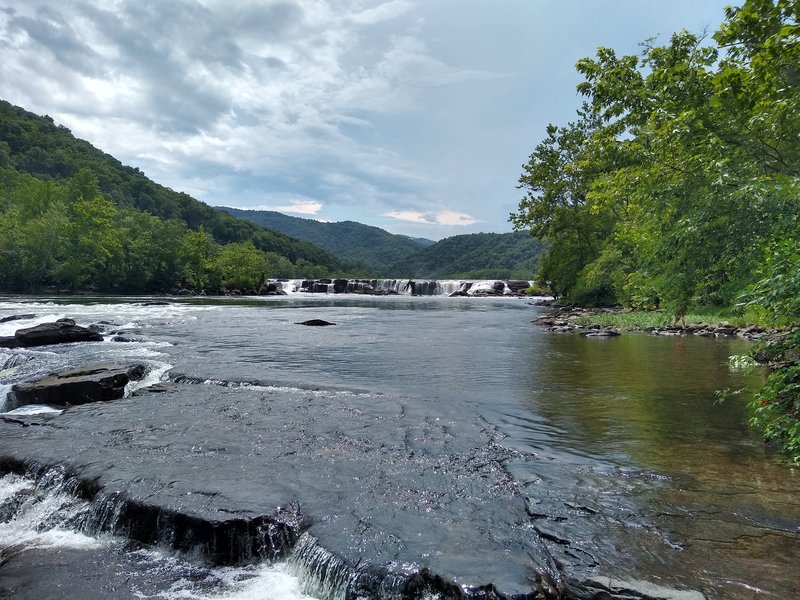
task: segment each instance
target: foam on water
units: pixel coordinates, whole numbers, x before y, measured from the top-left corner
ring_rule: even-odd
[[[289,573],[284,563],[264,564],[255,567],[235,568],[215,568],[209,575],[220,580],[214,590],[195,591],[193,583],[185,580],[179,580],[167,592],[162,592],[159,596],[168,600],[181,600],[185,599],[198,600],[316,600],[316,596],[311,596],[303,591],[301,581]]]
[[[7,336],[13,336],[18,329],[28,328],[45,323],[53,322],[65,316],[61,311],[56,313],[39,316],[32,319],[23,319],[11,321],[4,323],[0,323],[0,337]],[[19,305],[14,305],[14,310],[19,311]],[[2,309],[2,304],[0,304],[0,312],[4,312]]]
[[[125,388],[125,397],[129,397],[134,392],[157,384],[164,380],[167,372],[173,368],[173,365],[166,363],[162,363],[162,364],[148,371],[144,378],[138,381],[132,381],[127,384]]]
[[[0,324],[0,336],[11,335],[18,329],[67,317],[75,319],[78,324],[86,324],[99,320],[112,321],[117,328],[132,329],[149,326],[153,322],[160,323],[176,320],[193,320],[197,318],[191,313],[218,309],[218,307],[167,302],[163,304],[147,304],[143,302],[71,304],[55,304],[51,302],[7,302],[0,302],[0,315],[10,315],[23,313],[33,313],[37,315],[35,319],[11,321]]]
[[[136,597],[172,600],[316,600],[302,590],[302,582],[290,573],[284,564],[265,563],[240,567],[215,567],[192,563],[182,556],[156,548],[131,551],[131,565],[138,563],[130,572],[129,584]],[[21,553],[35,549],[57,549],[90,550],[118,543],[120,538],[108,535],[97,537],[83,534],[75,528],[92,509],[90,504],[56,488],[44,491],[30,478],[14,474],[8,474],[0,478],[0,514],[5,522],[0,523],[0,556]],[[147,582],[154,574],[158,580],[171,581],[167,589],[142,591],[140,585],[147,588]]]
[[[0,413],[0,415],[7,416],[21,416],[41,414],[59,414],[63,412],[63,410],[52,407],[53,406],[32,404],[20,407],[11,411]],[[0,398],[5,398],[5,393],[10,390],[10,386],[0,386]],[[9,390],[3,390],[4,387],[9,388]]]
[[[14,474],[10,474],[0,478],[0,507],[4,507],[9,503],[16,503],[10,519],[0,525],[0,552],[12,549],[17,552],[35,548],[93,548],[100,544],[99,540],[70,529],[67,524],[89,509],[88,503],[61,492],[55,491],[44,493],[37,489],[31,480]]]

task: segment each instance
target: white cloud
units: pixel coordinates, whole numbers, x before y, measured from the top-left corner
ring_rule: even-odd
[[[396,18],[413,10],[414,6],[413,3],[406,0],[392,0],[364,10],[355,14],[351,18],[352,22],[362,25],[373,25],[388,20]]]
[[[436,216],[436,223],[443,225],[468,226],[477,222],[477,220],[468,214],[452,211],[441,211]]]
[[[287,213],[314,215],[318,213],[323,208],[323,203],[312,199],[298,199],[286,203],[274,205],[268,204],[253,206],[241,207],[250,210],[256,210],[273,211]]]
[[[454,226],[470,226],[478,221],[468,214],[452,211],[443,211],[433,214],[428,214],[418,211],[407,210],[409,211],[391,211],[383,214],[383,216],[402,221],[424,224]]]
[[[383,216],[402,221],[426,224],[430,224],[432,221],[423,213],[416,211],[391,211],[383,214]]]

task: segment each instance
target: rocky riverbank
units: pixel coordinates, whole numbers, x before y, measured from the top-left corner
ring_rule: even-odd
[[[649,313],[621,308],[585,308],[573,306],[555,307],[551,312],[531,321],[535,325],[543,327],[548,331],[559,333],[571,333],[595,337],[610,337],[631,331],[640,331],[661,336],[691,335],[702,337],[737,337],[753,341],[759,341],[778,334],[779,330],[766,328],[756,325],[739,326],[725,321],[719,322],[692,322],[658,325],[648,324],[655,320],[668,321],[665,313]],[[651,315],[651,318],[644,318],[640,315]],[[653,320],[654,314],[662,317]]]

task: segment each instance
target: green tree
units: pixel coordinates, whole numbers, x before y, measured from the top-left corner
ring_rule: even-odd
[[[81,197],[74,201],[69,208],[70,220],[64,225],[65,254],[56,271],[61,280],[73,290],[88,285],[95,285],[103,290],[112,288],[115,261],[119,259],[122,246],[120,233],[116,226],[118,214],[115,204],[101,196],[88,199]]]
[[[184,234],[180,244],[179,256],[183,271],[182,278],[185,284],[196,289],[204,289],[209,283],[210,271],[212,262],[219,251],[219,247],[209,233],[201,226],[197,231],[189,230]]]
[[[240,243],[231,243],[222,247],[220,251],[214,258],[210,265],[211,280],[215,287],[224,288],[233,288],[250,291],[258,291],[267,277],[267,261],[264,253],[258,250],[250,240]]]

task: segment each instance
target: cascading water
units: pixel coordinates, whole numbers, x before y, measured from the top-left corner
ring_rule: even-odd
[[[291,574],[284,563],[264,562],[257,566],[219,567],[204,561],[202,555],[177,554],[161,549],[138,549],[124,538],[101,532],[114,531],[125,533],[119,523],[126,507],[113,496],[95,496],[91,501],[81,497],[80,482],[66,476],[61,468],[40,468],[38,476],[34,473],[22,474],[12,472],[0,477],[0,564],[14,588],[10,589],[0,583],[0,597],[11,591],[16,598],[38,598],[53,591],[32,565],[50,553],[74,564],[79,595],[92,593],[80,583],[82,576],[89,585],[96,578],[110,588],[107,598],[160,598],[170,600],[193,598],[197,600],[248,600],[256,596],[296,600],[314,600],[320,596],[308,596],[300,579]],[[162,538],[169,539],[169,527],[165,525]]]
[[[306,280],[295,279],[291,280],[269,280],[285,294],[308,293],[335,293],[424,296],[504,296],[522,294],[525,289],[533,285],[533,281],[503,280],[441,280],[407,279]]]

